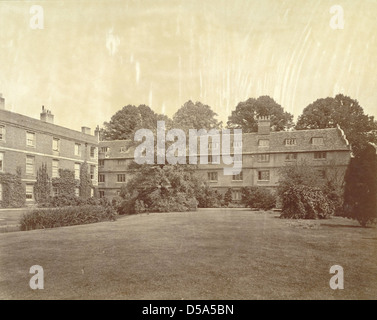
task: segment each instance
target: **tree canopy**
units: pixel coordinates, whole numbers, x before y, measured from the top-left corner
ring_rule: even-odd
[[[293,126],[293,115],[284,111],[284,109],[269,96],[260,96],[258,99],[250,98],[244,102],[240,102],[232,112],[231,116],[229,116],[227,124],[228,128],[236,129],[241,129],[246,133],[258,131],[258,116],[270,116],[271,122],[271,127],[273,131],[280,131],[289,128]]]
[[[195,104],[189,99],[173,116],[173,124],[175,128],[188,129],[198,129],[196,130],[205,129],[209,130],[212,129],[218,129],[221,127],[222,123],[217,120],[216,119],[217,114],[212,110],[210,106],[202,104],[201,102],[196,102]]]
[[[365,148],[368,142],[377,142],[377,135],[372,131],[377,129],[377,124],[372,116],[365,115],[363,108],[359,105],[358,101],[342,94],[338,94],[333,98],[329,97],[322,99],[318,99],[306,107],[303,111],[302,115],[299,116],[296,126],[296,130],[307,129],[319,129],[336,127],[337,123],[344,131],[352,147],[355,154],[359,154],[361,149]]]
[[[110,122],[104,122],[104,129],[102,132],[102,136],[103,140],[122,140],[129,139],[133,140],[133,136],[135,131],[142,128],[146,129],[155,130],[156,128],[157,121],[162,120],[166,122],[166,126],[169,127],[171,124],[171,120],[167,116],[155,113],[149,106],[144,105],[140,105],[137,107],[133,105],[127,105],[120,110],[115,113],[111,118]]]

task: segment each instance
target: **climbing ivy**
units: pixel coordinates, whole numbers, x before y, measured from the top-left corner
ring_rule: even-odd
[[[22,168],[18,167],[16,173],[17,174],[4,173],[0,173],[0,183],[2,186],[2,200],[0,203],[1,207],[5,208],[14,207],[23,207],[25,204],[26,193],[25,188],[22,183],[21,176],[21,169]]]

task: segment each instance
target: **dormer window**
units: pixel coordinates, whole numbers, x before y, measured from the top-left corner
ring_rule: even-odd
[[[110,148],[108,147],[101,147],[100,149],[100,153],[104,153],[109,152]]]
[[[285,139],[285,145],[288,146],[292,146],[297,144],[297,140],[295,138],[291,138],[289,139]]]
[[[313,137],[311,140],[312,145],[323,145],[324,143],[324,141],[323,137]]]
[[[268,147],[269,145],[269,140],[267,139],[260,139],[258,142],[258,146],[263,147]]]

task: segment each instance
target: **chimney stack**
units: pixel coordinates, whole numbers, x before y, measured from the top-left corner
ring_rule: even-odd
[[[258,134],[266,135],[270,134],[270,125],[271,121],[270,120],[270,116],[259,116],[258,121]]]
[[[0,92],[0,109],[4,110],[5,108],[5,100]]]
[[[101,139],[100,138],[100,130],[99,125],[97,125],[95,130],[94,133],[95,137],[97,137],[97,138],[98,143]]]
[[[81,130],[82,133],[90,135],[91,133],[91,129],[88,127],[83,126],[82,125]]]
[[[53,124],[54,122],[54,116],[51,112],[51,111],[44,108],[44,106],[42,106],[42,112],[40,114],[40,119],[41,121]]]

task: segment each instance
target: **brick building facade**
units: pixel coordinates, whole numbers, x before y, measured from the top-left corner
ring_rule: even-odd
[[[59,169],[68,169],[75,172],[75,178],[79,179],[80,166],[86,161],[90,170],[93,186],[98,186],[98,130],[95,135],[91,135],[89,128],[83,127],[81,132],[62,127],[54,124],[54,116],[50,111],[43,108],[39,120],[9,111],[5,110],[3,98],[0,102],[0,172],[15,174],[18,168],[21,168],[22,179],[26,192],[26,203],[30,204],[34,202],[34,184],[36,180],[37,171],[42,164],[46,162],[49,178],[59,177]],[[2,201],[2,194],[0,191],[0,201]]]

